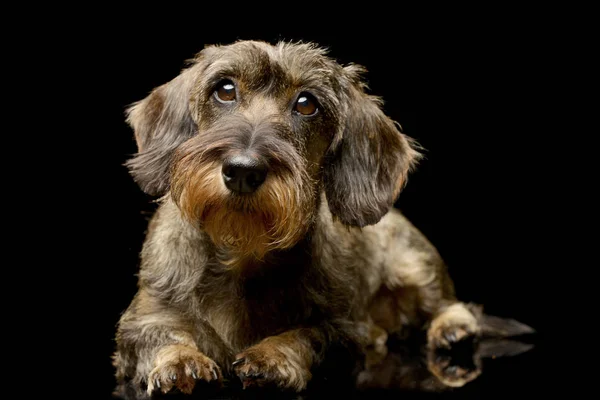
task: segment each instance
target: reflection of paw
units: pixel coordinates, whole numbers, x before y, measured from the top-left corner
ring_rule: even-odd
[[[455,359],[449,354],[441,354],[431,350],[428,355],[428,370],[441,381],[445,385],[451,387],[461,387],[478,377],[481,373],[481,360],[475,356],[472,350],[469,354],[463,355],[467,357],[468,361]]]
[[[471,312],[460,302],[449,307],[445,310],[432,321],[427,334],[427,339],[429,348],[441,348],[450,349],[455,343],[469,339],[473,339],[479,336],[480,330],[477,321]]]
[[[156,391],[160,391],[166,393],[176,388],[183,393],[191,394],[198,380],[209,382],[220,382],[222,378],[221,371],[214,361],[196,350],[187,346],[179,345],[170,345],[160,350],[157,355],[155,363],[156,367],[151,372],[148,379],[148,387],[147,391],[149,395]]]
[[[311,377],[310,371],[305,367],[302,358],[291,348],[282,343],[267,340],[249,348],[237,355],[236,360],[233,364],[235,370],[242,382],[244,388],[255,386],[264,387],[276,387],[282,389],[290,389],[298,392],[305,389]]]

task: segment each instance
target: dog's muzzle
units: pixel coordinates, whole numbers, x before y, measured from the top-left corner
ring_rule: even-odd
[[[266,163],[258,158],[245,154],[240,154],[228,158],[223,162],[222,169],[222,174],[225,185],[230,191],[238,193],[252,193],[262,185],[266,178],[268,169]]]

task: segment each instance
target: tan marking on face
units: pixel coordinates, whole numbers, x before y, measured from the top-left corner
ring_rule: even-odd
[[[267,252],[276,249],[285,249],[294,245],[306,232],[311,222],[307,216],[314,205],[314,194],[311,187],[298,188],[295,180],[289,175],[278,176],[271,174],[256,192],[250,196],[242,197],[233,197],[224,184],[221,174],[221,164],[215,161],[198,165],[181,164],[174,176],[173,184],[182,188],[176,199],[185,216],[191,223],[200,224],[216,245],[227,249],[238,256],[232,256],[230,264],[237,264],[243,259],[249,256],[261,260]]]

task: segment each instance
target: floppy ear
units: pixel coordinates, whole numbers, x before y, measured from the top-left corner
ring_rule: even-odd
[[[380,99],[366,94],[364,90],[365,86],[360,80],[360,74],[365,71],[360,67],[352,65],[344,68],[344,77],[342,81],[342,112],[340,126],[328,151],[323,177],[326,196],[332,214],[345,224],[360,227],[377,223],[391,208],[406,181],[407,175],[420,157],[413,140],[402,134],[398,125],[383,113]]]
[[[194,67],[190,67],[170,82],[156,88],[144,99],[132,105],[127,111],[127,123],[133,128],[138,149],[134,157],[125,163],[134,179],[146,193],[153,195],[162,195],[168,190],[170,183],[170,167],[174,152],[177,147],[196,133],[198,127],[192,118],[189,108],[191,92],[194,79]]]

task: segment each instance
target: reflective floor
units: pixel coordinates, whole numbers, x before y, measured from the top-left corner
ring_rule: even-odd
[[[328,382],[326,378],[305,393],[297,394],[289,394],[277,393],[260,389],[242,390],[238,387],[229,387],[218,389],[207,387],[199,387],[191,397],[172,394],[155,397],[159,399],[188,399],[192,398],[227,399],[311,399],[323,398],[344,399],[370,399],[393,398],[412,399],[435,398],[477,399],[502,398],[535,394],[540,394],[538,388],[544,378],[539,374],[547,365],[543,359],[538,340],[534,337],[508,340],[488,339],[476,343],[470,342],[462,343],[449,350],[428,351],[420,342],[411,341],[391,340],[386,353],[372,351],[367,357],[365,370],[358,374],[355,385],[334,380]]]

